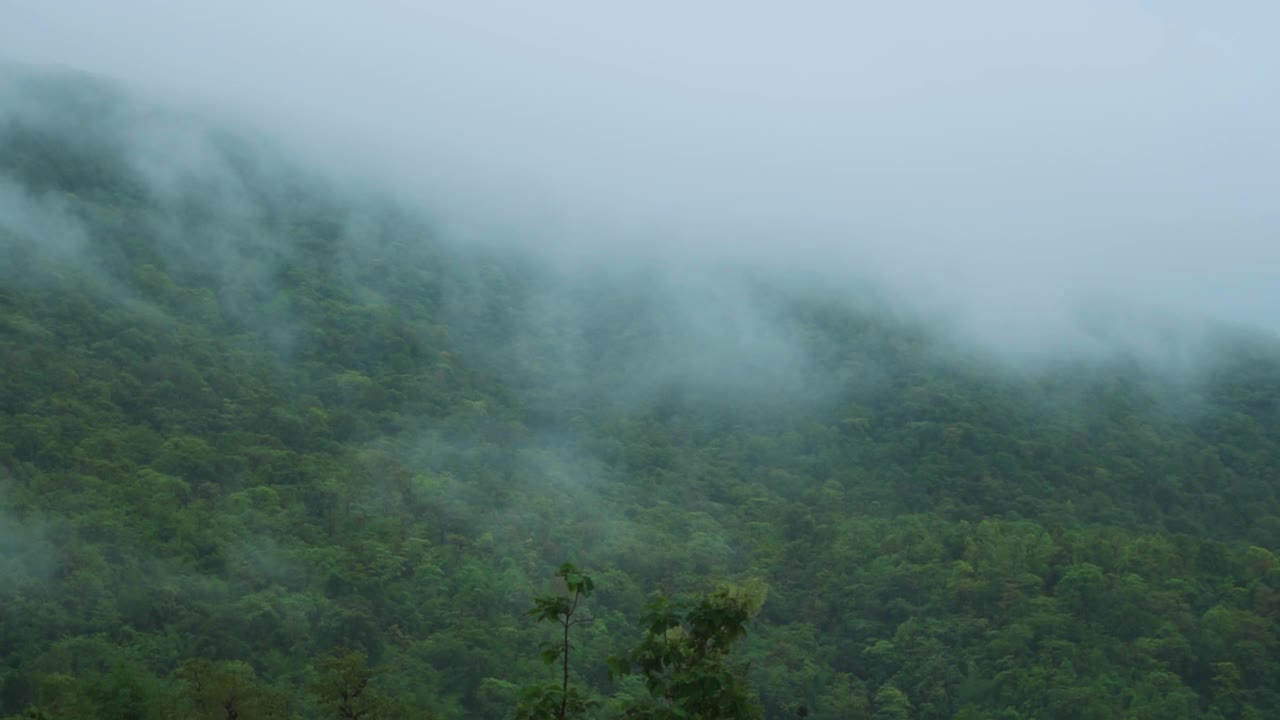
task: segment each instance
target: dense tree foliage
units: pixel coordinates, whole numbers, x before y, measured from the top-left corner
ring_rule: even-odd
[[[746,633],[747,624],[758,607],[758,599],[726,587],[704,597],[682,614],[671,607],[666,598],[658,598],[647,606],[642,621],[646,635],[638,647],[628,655],[611,660],[611,670],[624,676],[634,669],[643,677],[650,697],[631,704],[624,712],[624,717],[661,719],[670,718],[741,719],[758,718],[761,714],[740,673],[726,664],[735,643]]]
[[[725,336],[737,316],[690,322],[692,308],[718,307],[656,269],[605,270],[574,278],[517,251],[452,246],[413,213],[309,178],[253,143],[157,117],[109,89],[79,78],[18,76],[4,80],[12,106],[0,118],[0,718],[506,718],[518,711],[524,686],[550,687],[560,716],[569,717],[568,690],[593,717],[938,718],[1280,718],[1280,348],[1274,340],[1224,328],[1210,331],[1192,367],[1170,371],[1123,350],[1018,369],[963,349],[873,300],[802,290],[780,279],[727,272],[704,280],[748,301],[755,328]],[[544,618],[569,622],[588,593],[592,622],[573,625],[571,664],[543,664],[539,649],[566,636],[526,614],[536,597]],[[593,569],[590,588],[574,567],[555,575],[566,557]]]

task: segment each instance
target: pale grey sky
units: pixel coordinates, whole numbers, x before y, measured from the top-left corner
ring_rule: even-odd
[[[211,108],[277,133],[319,163],[384,179],[408,196],[452,213],[459,226],[525,234],[536,242],[622,255],[674,244],[729,257],[874,272],[927,304],[956,310],[987,334],[1053,332],[1065,299],[1100,291],[1159,306],[1280,328],[1280,43],[1280,5],[1266,2],[983,1],[965,2],[645,2],[327,2],[10,0],[0,5],[0,53],[16,61],[65,65],[117,78],[160,96]]]

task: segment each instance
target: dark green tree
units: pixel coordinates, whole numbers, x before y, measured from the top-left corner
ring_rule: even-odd
[[[326,717],[334,717],[344,720],[387,720],[394,718],[407,717],[406,710],[371,686],[378,673],[378,669],[369,667],[366,656],[361,652],[338,650],[317,662],[315,666],[316,675],[308,687],[316,703],[323,710]]]
[[[248,720],[252,718],[288,718],[287,699],[259,681],[253,668],[245,663],[236,661],[216,662],[205,659],[195,659],[184,662],[175,673],[184,686],[189,708],[189,717],[195,720]]]
[[[611,674],[615,676],[637,673],[642,676],[650,696],[627,709],[625,717],[657,720],[669,718],[695,718],[699,720],[739,720],[762,717],[762,712],[744,677],[745,668],[735,666],[729,658],[734,644],[746,634],[748,623],[760,608],[764,592],[732,588],[723,588],[701,598],[688,610],[681,612],[665,596],[648,603],[642,621],[645,631],[643,640],[627,657],[611,659]]]

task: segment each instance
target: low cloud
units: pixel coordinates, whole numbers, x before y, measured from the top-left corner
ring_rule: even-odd
[[[920,1],[883,7],[821,2],[795,4],[662,2],[629,8],[584,7],[574,3],[386,4],[223,3],[196,8],[142,0],[103,8],[87,2],[9,4],[0,31],[0,43],[16,61],[62,65],[103,74],[216,117],[264,129],[317,166],[376,181],[470,243],[498,237],[567,262],[699,262],[788,268],[841,280],[875,278],[904,308],[945,317],[987,343],[1023,350],[1077,344],[1081,309],[1100,298],[1278,329],[1272,309],[1280,302],[1280,213],[1276,209],[1280,108],[1271,89],[1280,58],[1266,31],[1280,12],[1261,2],[1221,13],[1186,4],[1080,2],[1052,9],[999,1],[971,7]]]

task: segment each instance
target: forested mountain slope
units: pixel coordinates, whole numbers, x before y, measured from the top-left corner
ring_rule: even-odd
[[[507,718],[522,684],[552,680],[537,651],[548,634],[525,615],[533,596],[556,591],[555,569],[567,559],[591,571],[597,589],[573,659],[575,677],[599,699],[598,717],[616,717],[643,689],[635,680],[610,681],[605,658],[636,645],[642,606],[652,593],[703,593],[723,583],[767,586],[767,600],[735,652],[767,718],[864,718],[1263,718],[1280,716],[1280,343],[1232,328],[1211,330],[1194,367],[1173,373],[1125,350],[1021,368],[955,345],[929,325],[891,311],[888,301],[808,290],[770,273],[644,263],[571,272],[515,248],[458,246],[416,212],[311,176],[259,144],[146,108],[105,85],[74,76],[8,72],[0,111],[0,716],[64,718],[222,718],[232,698],[241,717],[335,717],[335,666],[354,650],[380,669],[368,692],[381,698],[371,717]]]

